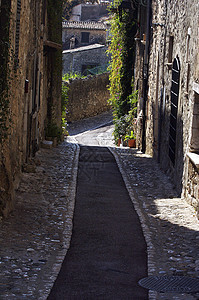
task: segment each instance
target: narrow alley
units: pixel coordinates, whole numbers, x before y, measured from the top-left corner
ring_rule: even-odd
[[[195,300],[199,299],[199,293],[161,293],[139,287],[137,280],[147,276],[186,276],[198,278],[199,274],[199,224],[193,207],[189,206],[183,199],[178,198],[176,193],[167,177],[160,169],[158,164],[148,156],[135,149],[115,147],[112,141],[112,134],[113,128],[110,115],[106,113],[101,116],[73,124],[69,127],[70,137],[56,148],[39,150],[33,162],[33,168],[23,173],[21,183],[16,194],[17,198],[15,209],[9,219],[3,221],[0,230],[1,241],[0,288],[0,299],[48,299],[82,299],[132,299]],[[62,298],[53,296],[50,292],[62,266],[66,254],[71,256],[70,241],[72,249],[79,243],[78,236],[85,237],[83,249],[85,256],[76,247],[77,255],[84,265],[83,271],[87,280],[86,268],[92,262],[87,256],[87,230],[95,223],[101,225],[99,220],[104,208],[104,198],[99,197],[102,201],[96,208],[99,213],[98,217],[92,205],[85,204],[85,209],[92,214],[81,215],[83,208],[78,198],[77,175],[83,173],[79,183],[87,186],[87,193],[81,196],[89,201],[93,201],[92,197],[88,198],[87,194],[91,195],[96,191],[90,179],[96,180],[95,176],[103,181],[100,196],[104,191],[105,181],[114,180],[111,174],[93,172],[84,174],[85,156],[92,158],[91,153],[98,158],[98,162],[104,165],[104,171],[109,171],[109,167],[105,167],[107,162],[101,159],[107,158],[109,164],[116,160],[121,176],[119,185],[124,183],[124,191],[121,197],[117,197],[116,210],[121,219],[114,219],[115,223],[111,225],[115,235],[109,233],[117,245],[121,243],[123,256],[119,257],[118,249],[111,249],[103,255],[115,255],[115,264],[105,265],[98,258],[98,254],[102,255],[106,245],[101,245],[99,240],[92,250],[93,258],[104,273],[108,270],[122,270],[119,260],[125,259],[127,265],[124,272],[111,272],[116,279],[117,289],[113,288],[115,294],[103,294],[89,297],[80,296],[75,298],[72,293]],[[134,295],[123,285],[127,276],[125,272],[130,273],[137,278],[134,283],[141,292],[140,296]],[[137,260],[137,275],[131,270],[131,264],[128,260],[131,255],[130,247],[132,247],[132,257],[135,250],[146,254],[142,256],[141,261]],[[111,215],[111,210],[114,206],[114,196],[109,210],[107,210],[107,216],[104,222],[111,221],[115,214]],[[71,240],[75,202],[75,193],[77,197],[77,210],[74,216],[74,239]],[[141,240],[141,249],[138,242],[134,247],[135,237],[138,231],[137,240]],[[77,278],[81,271],[76,268],[78,264],[78,259],[75,268]],[[126,215],[133,215],[132,220],[124,220]],[[92,290],[99,292],[95,284]],[[119,231],[125,236],[119,238]],[[120,210],[124,210],[124,214],[119,214]],[[88,231],[93,239],[93,232]],[[93,186],[89,193],[89,185]],[[141,227],[144,237],[142,241]],[[123,207],[121,200],[126,202]],[[124,252],[128,250],[128,257]],[[70,274],[66,274],[71,281]],[[137,214],[134,216],[134,207]],[[107,237],[107,243],[111,242]],[[144,245],[146,241],[146,250]],[[130,238],[129,242],[126,237]]]

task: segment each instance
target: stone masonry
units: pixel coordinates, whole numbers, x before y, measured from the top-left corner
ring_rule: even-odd
[[[101,66],[103,67],[108,64],[109,60],[109,57],[108,57],[106,52],[108,48],[104,45],[98,44],[92,44],[94,45],[90,45],[73,49],[65,50],[63,52],[63,74],[70,73],[76,73],[83,74],[84,70],[93,68],[97,66]]]
[[[146,153],[151,155],[159,161],[162,169],[170,175],[179,193],[188,200],[190,196],[197,212],[199,210],[199,204],[198,193],[192,192],[190,186],[198,185],[198,176],[193,176],[190,170],[192,163],[195,171],[198,175],[198,158],[190,161],[190,157],[189,153],[193,153],[197,156],[199,152],[198,143],[199,132],[197,108],[199,89],[199,62],[198,58],[199,34],[199,14],[198,16],[199,5],[198,1],[192,1],[191,6],[189,1],[177,2],[172,0],[168,1],[151,1],[151,7],[148,14],[150,22],[149,27],[149,33],[147,33],[147,12],[146,7],[138,7],[141,11],[140,16],[140,30],[141,35],[137,39],[137,54],[135,70],[135,82],[139,92],[139,109],[138,132],[137,136],[139,149],[142,149],[144,135],[146,144]],[[143,13],[146,19],[142,18]],[[178,68],[178,75],[175,73]],[[144,91],[144,86],[148,89]],[[144,120],[141,116],[145,116]]]
[[[109,73],[102,73],[104,74],[93,76],[89,76],[85,78],[81,79],[77,79],[71,80],[66,84],[69,88],[69,97],[67,107],[68,114],[67,115],[67,121],[72,122],[85,118],[94,116],[106,111],[110,110],[110,106],[107,102],[110,96],[107,87],[109,83]]]
[[[18,185],[22,168],[25,163],[28,163],[29,158],[35,155],[41,144],[41,142],[45,137],[45,128],[48,122],[52,120],[57,126],[61,127],[61,74],[56,76],[56,72],[53,66],[55,58],[59,52],[61,58],[61,44],[58,44],[58,40],[61,35],[61,13],[60,16],[60,31],[58,21],[53,30],[57,29],[57,40],[52,40],[52,27],[49,27],[49,1],[31,0],[11,0],[10,13],[10,30],[9,77],[10,125],[10,129],[8,138],[0,147],[0,215],[7,216],[13,206],[15,196],[14,190]],[[61,67],[61,60],[56,60],[56,67]],[[59,15],[57,10],[53,9],[57,16]],[[0,18],[3,18],[2,11],[0,11]],[[1,1],[2,6],[7,1]]]
[[[62,23],[62,34],[63,50],[66,50],[70,48],[70,42],[71,38],[75,38],[75,42],[73,48],[79,47],[90,44],[94,44],[96,43],[105,45],[106,43],[106,31],[107,27],[104,23],[94,22],[72,22],[66,21]],[[87,41],[82,40],[82,33],[87,33],[89,36]]]

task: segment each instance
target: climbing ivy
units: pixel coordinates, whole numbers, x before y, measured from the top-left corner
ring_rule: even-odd
[[[8,61],[9,63],[10,45],[9,37],[10,19],[10,9],[11,1],[9,0],[5,1],[5,0],[1,2],[0,19],[0,67],[1,65],[0,72],[0,145],[6,139],[8,135],[9,125],[9,118],[10,114],[9,103],[9,79],[10,71]]]
[[[110,72],[109,80],[110,78],[110,83],[109,87],[110,95],[109,103],[110,103],[113,109],[113,115],[115,127],[115,133],[114,131],[115,140],[120,137],[119,126],[124,132],[124,125],[118,126],[117,127],[118,123],[122,123],[131,110],[135,108],[135,103],[137,103],[137,95],[134,90],[133,83],[133,68],[135,57],[135,44],[134,37],[136,33],[137,29],[135,17],[136,13],[135,10],[130,11],[126,12],[124,10],[120,11],[116,6],[109,9],[114,12],[111,22],[110,38],[111,42],[108,51],[111,55]],[[132,99],[134,100],[132,105]]]
[[[66,130],[67,126],[67,117],[66,119],[67,113],[68,96],[69,87],[65,84],[64,75],[62,78],[62,93],[61,102],[62,122],[62,128],[64,135],[68,135],[67,128]]]

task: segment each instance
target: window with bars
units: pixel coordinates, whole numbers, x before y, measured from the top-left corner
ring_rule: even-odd
[[[171,96],[171,106],[170,121],[169,140],[169,156],[173,164],[174,165],[175,165],[176,141],[177,122],[178,108],[179,90],[180,70],[180,62],[178,57],[176,57],[173,62],[172,71],[172,77]]]
[[[17,7],[16,20],[16,24],[15,41],[15,66],[14,66],[16,71],[16,69],[19,63],[19,58],[18,60],[19,52],[19,46],[20,30],[20,21],[21,5],[21,0],[17,0]]]

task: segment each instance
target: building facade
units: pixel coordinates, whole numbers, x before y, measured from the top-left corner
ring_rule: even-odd
[[[136,44],[135,84],[139,91],[139,98],[137,127],[137,145],[143,151],[151,155],[159,162],[162,169],[169,174],[179,194],[187,200],[190,204],[194,206],[198,214],[199,214],[199,127],[199,55],[198,51],[199,43],[199,4],[197,0],[190,2],[186,0],[182,2],[171,0],[167,1],[163,0],[159,1],[148,0],[144,5],[138,4],[138,32],[135,38]]]
[[[72,49],[92,44],[96,44],[96,43],[105,45],[106,43],[106,33],[107,27],[104,23],[94,22],[76,22],[64,21],[62,24],[62,36],[63,50]]]
[[[63,74],[72,72],[73,73],[80,73],[86,75],[87,70],[99,66],[103,67],[108,64],[109,58],[107,55],[107,45],[106,47],[107,39],[107,26],[105,23],[97,22],[68,22],[66,21],[62,23],[62,32],[63,53]]]
[[[1,57],[1,62],[5,68],[1,72],[5,85],[1,80],[0,93],[1,97],[0,101],[1,125],[0,131],[2,136],[5,124],[7,128],[7,138],[2,138],[0,146],[0,214],[6,216],[12,208],[14,203],[14,191],[17,186],[23,166],[29,162],[41,145],[41,141],[45,139],[46,126],[51,123],[61,126],[61,27],[61,1],[58,1],[56,7],[52,10],[54,4],[52,0],[8,0],[1,0],[0,18],[1,26],[1,34],[0,53],[5,52],[7,56]],[[5,102],[7,101],[9,109],[6,110]],[[3,116],[5,116],[6,120],[3,125]],[[8,39],[10,47],[6,48]]]
[[[97,21],[101,18],[105,16],[108,16],[108,8],[109,2],[102,2],[98,4],[97,3],[93,4],[89,3],[80,4],[74,7],[73,6],[72,13],[70,19],[70,21]]]
[[[108,57],[106,52],[107,50],[107,46],[98,44],[93,44],[95,45],[90,45],[83,47],[72,49],[67,50],[63,51],[63,74],[70,73],[77,73],[85,75],[87,75],[88,70],[98,67],[100,67],[104,69],[106,69],[109,61],[109,57]]]

